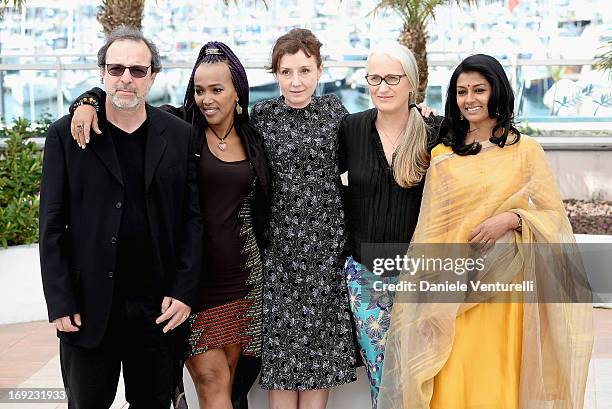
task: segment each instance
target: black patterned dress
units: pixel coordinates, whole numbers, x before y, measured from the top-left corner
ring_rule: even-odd
[[[271,208],[267,233],[270,243],[263,254],[264,286],[262,344],[262,372],[260,383],[263,389],[288,390],[307,390],[328,388],[355,380],[355,356],[351,328],[349,303],[343,274],[345,235],[338,165],[338,145],[337,132],[346,110],[335,95],[313,97],[311,104],[301,109],[290,108],[282,98],[255,104],[251,119],[254,126],[262,135],[272,177]]]

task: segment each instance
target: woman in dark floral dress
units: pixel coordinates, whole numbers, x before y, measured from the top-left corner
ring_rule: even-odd
[[[320,50],[321,44],[310,31],[296,28],[278,39],[273,49],[271,70],[277,77],[282,95],[277,99],[259,103],[252,109],[252,123],[262,136],[272,179],[271,207],[267,235],[270,242],[263,255],[264,273],[263,336],[261,387],[270,390],[270,407],[288,408],[301,406],[325,408],[329,388],[355,380],[355,356],[347,291],[343,275],[345,234],[338,163],[338,128],[347,111],[335,95],[312,96],[322,71]]]

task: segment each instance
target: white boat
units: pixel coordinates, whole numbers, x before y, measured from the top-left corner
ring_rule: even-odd
[[[71,103],[80,95],[86,91],[94,87],[102,87],[100,76],[98,71],[71,71],[69,72],[65,72],[62,83],[62,90],[64,98],[67,102]]]
[[[57,80],[55,76],[45,75],[40,75],[33,71],[22,71],[18,74],[9,74],[4,76],[4,85],[8,90],[8,92],[18,104],[23,105],[28,103],[33,100],[35,102],[45,101],[57,98]]]

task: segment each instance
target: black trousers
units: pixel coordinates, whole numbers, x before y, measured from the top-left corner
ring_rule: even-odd
[[[155,325],[155,319],[160,315],[162,298],[150,296],[126,297],[116,291],[108,327],[104,338],[100,345],[94,348],[84,348],[60,341],[60,357],[63,381],[67,393],[69,409],[108,409],[115,398],[121,366],[123,366],[126,399],[132,409],[168,409],[171,405],[177,374],[181,371],[178,367],[183,350],[185,334],[183,325],[163,335],[163,324]]]

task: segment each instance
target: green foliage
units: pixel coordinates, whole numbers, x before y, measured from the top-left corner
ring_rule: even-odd
[[[23,118],[18,118],[11,127],[0,128],[0,138],[5,138],[6,147],[0,154],[0,245],[4,247],[11,245],[25,244],[37,242],[38,238],[38,217],[40,182],[42,171],[42,153],[35,143],[27,139],[44,134],[49,125],[48,120],[40,125],[33,125],[27,120]]]
[[[596,107],[592,115],[595,116],[601,107],[610,107],[612,104],[612,95],[608,94],[594,95],[593,84],[587,84],[578,90],[574,95],[568,96],[564,96],[558,99],[554,99],[554,103],[557,108],[553,111],[553,115],[558,116],[561,109],[566,108],[575,107],[577,104],[582,102],[586,99],[590,99]]]
[[[562,77],[563,70],[561,66],[550,66],[549,69],[552,79],[553,77],[554,82],[558,82]]]
[[[602,49],[602,53],[597,62],[597,68],[601,70],[606,70],[609,74],[612,79],[612,40],[610,40],[599,48]]]
[[[0,0],[0,6],[10,7],[10,6],[18,8],[22,7],[27,2],[24,0]]]
[[[519,132],[526,135],[533,136],[541,136],[542,134],[542,130],[538,128],[534,128],[532,127],[527,123],[523,126],[518,127]]]
[[[471,5],[476,3],[476,0],[392,0],[383,0],[378,1],[374,9],[371,13],[375,14],[385,9],[391,9],[397,12],[402,18],[405,24],[414,28],[425,30],[429,21],[435,19],[435,11],[438,6],[453,3],[460,5],[465,4]]]
[[[5,9],[9,7],[14,7],[19,9],[23,6],[25,6],[26,0],[0,0],[0,21],[2,21],[2,16]]]
[[[440,5],[448,3],[448,0],[384,0],[378,2],[373,12],[375,14],[384,9],[391,9],[396,11],[402,18],[405,24],[424,30],[429,20],[435,18],[435,9]]]

